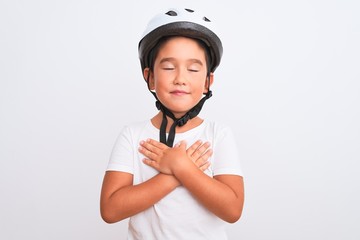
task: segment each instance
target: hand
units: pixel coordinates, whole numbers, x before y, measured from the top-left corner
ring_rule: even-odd
[[[173,174],[173,169],[176,164],[181,161],[185,161],[183,159],[188,157],[186,153],[186,145],[181,146],[177,144],[175,147],[171,148],[164,144],[159,142],[152,139],[148,139],[148,140],[140,142],[139,152],[143,154],[146,158],[143,159],[143,162],[147,165],[152,167],[162,173],[167,174]]]
[[[203,143],[201,142],[203,141],[199,140],[192,145],[186,151],[191,160],[193,161],[200,170],[205,171],[210,165],[210,161],[208,161],[210,157],[211,157],[213,152],[212,151],[209,147],[210,147],[210,143],[208,142]]]
[[[172,174],[174,169],[176,165],[187,163],[191,161],[201,170],[204,171],[209,167],[210,163],[208,160],[212,154],[212,152],[209,148],[210,144],[207,142],[203,144],[200,140],[196,142],[192,145],[186,150],[186,142],[181,142],[177,144],[172,148],[171,148],[164,144],[154,140],[148,139],[147,141],[143,141],[140,143],[139,152],[143,154],[146,158],[142,161],[147,165],[152,167],[162,173],[167,174]]]

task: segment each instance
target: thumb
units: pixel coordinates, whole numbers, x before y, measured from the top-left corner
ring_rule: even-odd
[[[178,147],[186,149],[187,144],[186,141],[182,140],[182,141],[179,142],[181,143],[178,143]]]

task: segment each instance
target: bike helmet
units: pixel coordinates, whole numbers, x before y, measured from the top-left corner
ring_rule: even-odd
[[[184,36],[201,40],[209,48],[210,52],[211,63],[209,67],[211,72],[214,72],[217,67],[220,63],[223,51],[222,44],[220,39],[213,30],[214,27],[211,21],[206,17],[200,13],[191,9],[185,8],[171,8],[169,10],[159,14],[152,18],[148,24],[142,36],[138,46],[139,57],[140,59],[142,71],[147,67],[149,67],[149,54],[161,38],[168,36]]]
[[[148,24],[142,36],[138,46],[139,57],[142,71],[143,72],[145,68],[150,67],[151,61],[151,52],[161,39],[165,37],[176,36],[184,36],[202,41],[207,48],[206,50],[209,54],[209,63],[208,67],[209,73],[214,72],[220,63],[223,51],[221,40],[214,32],[212,22],[206,17],[200,13],[191,9],[185,8],[172,8],[153,17]],[[156,107],[164,114],[160,128],[160,141],[172,148],[175,136],[175,129],[178,125],[180,127],[184,125],[191,119],[198,115],[205,101],[212,96],[212,92],[209,89],[203,98],[181,118],[175,118],[174,114],[161,103],[158,99],[155,92],[151,91],[149,87],[149,81],[146,79],[150,91],[156,99]],[[166,134],[167,120],[166,115],[174,120],[174,122],[170,128],[168,139],[166,139]]]

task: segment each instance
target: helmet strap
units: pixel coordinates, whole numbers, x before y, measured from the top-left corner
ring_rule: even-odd
[[[197,116],[200,112],[206,100],[210,98],[212,95],[212,91],[211,91],[208,86],[208,90],[204,97],[192,108],[185,114],[181,117],[180,118],[176,118],[172,112],[161,103],[157,97],[156,93],[150,90],[149,83],[149,81],[147,81],[148,87],[150,91],[153,95],[155,97],[156,101],[155,103],[158,110],[162,111],[163,115],[162,122],[160,128],[160,142],[165,144],[170,147],[172,148],[175,137],[175,130],[176,126],[180,127],[184,125],[191,119]],[[166,130],[168,122],[167,117],[167,116],[170,117],[174,121],[170,128],[168,137],[166,140]]]
[[[158,100],[156,102],[156,106],[163,114],[162,122],[160,128],[160,141],[170,147],[172,148],[175,137],[175,129],[177,126],[180,127],[184,125],[191,119],[197,116],[200,112],[206,100],[212,96],[212,92],[208,91],[206,94],[196,105],[180,118],[176,118],[172,112],[167,108]],[[167,116],[171,118],[174,121],[170,128],[168,137],[166,140],[166,130],[168,122],[167,120]],[[154,92],[154,96],[156,97]]]

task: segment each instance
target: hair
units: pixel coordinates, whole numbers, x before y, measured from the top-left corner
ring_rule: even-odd
[[[166,36],[161,38],[151,50],[149,53],[148,58],[149,66],[146,66],[152,71],[153,71],[155,60],[161,48],[167,41],[176,36]],[[210,74],[211,68],[210,63],[211,65],[211,56],[209,47],[206,44],[206,43],[199,39],[188,37],[189,38],[195,40],[202,49],[204,50],[205,54],[206,63],[207,71],[207,76],[211,75]]]

